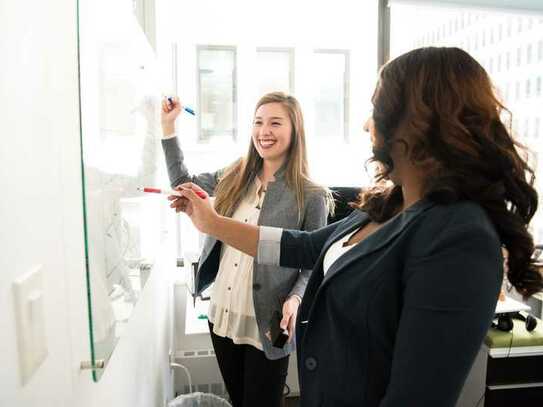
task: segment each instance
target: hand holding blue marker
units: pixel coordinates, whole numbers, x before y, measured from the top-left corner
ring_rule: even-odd
[[[185,106],[181,106],[181,108],[191,115],[195,116],[195,112],[192,108]],[[172,97],[167,97],[167,99],[170,105],[174,104],[174,101]]]

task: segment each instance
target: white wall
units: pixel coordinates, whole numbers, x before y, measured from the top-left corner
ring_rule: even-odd
[[[152,275],[139,301],[125,334],[119,342],[100,382],[93,383],[89,371],[79,371],[80,362],[90,357],[88,332],[79,149],[79,132],[76,9],[76,1],[20,2],[16,0],[5,0],[0,3],[0,46],[2,65],[0,80],[1,141],[0,156],[0,230],[0,406],[34,406],[68,406],[89,407],[93,406],[138,407],[161,406],[172,390],[167,358],[170,342],[170,323],[169,304],[171,299],[166,264],[174,264],[172,244],[165,245],[162,263]],[[43,265],[44,309],[48,357],[24,387],[20,383],[13,299],[12,282],[39,264]]]

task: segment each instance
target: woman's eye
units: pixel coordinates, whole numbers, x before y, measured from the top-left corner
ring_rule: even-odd
[[[272,122],[272,125],[277,126],[281,125],[281,123],[277,122]]]

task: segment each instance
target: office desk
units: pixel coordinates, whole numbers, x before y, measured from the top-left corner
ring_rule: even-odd
[[[504,332],[490,328],[483,344],[466,381],[456,407],[487,407],[518,406],[527,407],[534,406],[543,407],[543,322],[538,320],[537,328],[530,333],[526,331],[524,321],[514,320],[514,327],[513,332]],[[508,297],[503,301],[498,301],[496,308],[496,313],[502,313],[529,310],[529,306]]]
[[[512,332],[504,332],[491,328],[485,340],[485,344],[487,351],[487,357],[484,404],[485,407],[497,407],[519,405],[524,407],[535,406],[543,406],[543,323],[540,319],[536,328],[533,332],[527,332],[523,321],[514,320],[514,327]]]

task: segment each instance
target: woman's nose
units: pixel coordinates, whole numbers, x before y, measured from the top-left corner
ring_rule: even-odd
[[[271,126],[267,124],[263,124],[260,128],[260,133],[264,135],[267,134],[269,134],[271,129]]]
[[[363,129],[365,132],[369,132],[370,130],[370,120],[372,119],[368,118],[364,123],[363,125]]]

